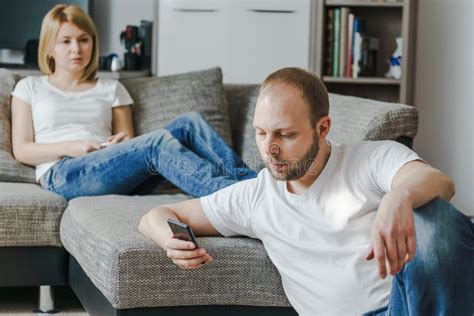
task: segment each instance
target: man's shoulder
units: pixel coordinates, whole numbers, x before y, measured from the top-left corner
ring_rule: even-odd
[[[364,165],[368,162],[374,162],[378,160],[387,158],[392,155],[396,155],[409,153],[413,152],[409,148],[402,144],[392,140],[382,140],[378,141],[363,141],[355,143],[345,144],[335,144],[334,149],[338,151],[339,161],[340,165],[355,167],[360,167],[360,163]]]
[[[376,141],[362,141],[354,143],[346,144],[337,144],[341,152],[348,154],[352,154],[368,152],[379,150],[389,149],[393,148],[404,147],[404,145],[392,140],[378,140]]]

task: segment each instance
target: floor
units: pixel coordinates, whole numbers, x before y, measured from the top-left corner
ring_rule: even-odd
[[[13,315],[17,316],[30,315],[49,315],[47,314],[33,313],[33,309],[37,308],[38,300],[38,296],[39,288],[0,288],[0,315]],[[55,296],[56,306],[61,312],[50,315],[87,316],[89,315],[84,309],[70,288],[66,287],[55,287]]]

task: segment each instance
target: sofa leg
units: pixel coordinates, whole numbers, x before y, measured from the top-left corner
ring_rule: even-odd
[[[39,297],[38,308],[33,311],[35,313],[46,313],[50,314],[59,312],[59,310],[55,309],[54,302],[54,296],[53,287],[48,285],[41,285],[39,289]]]

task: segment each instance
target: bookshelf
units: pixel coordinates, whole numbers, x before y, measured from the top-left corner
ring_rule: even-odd
[[[398,102],[413,105],[413,93],[415,42],[415,20],[416,0],[315,0],[313,4],[313,23],[312,27],[315,32],[314,40],[311,45],[314,51],[312,68],[323,80],[328,88],[329,92],[357,96],[391,102]],[[334,13],[335,8],[342,12],[342,8],[347,8],[349,12],[365,23],[365,32],[366,36],[378,39],[378,48],[376,54],[375,70],[370,76],[364,75],[353,78],[352,73],[334,76],[334,72],[328,73],[328,42],[327,38],[328,14],[330,10]],[[401,70],[402,74],[401,79],[386,78],[385,74],[389,68],[388,60],[396,48],[395,38],[402,37],[403,41]]]

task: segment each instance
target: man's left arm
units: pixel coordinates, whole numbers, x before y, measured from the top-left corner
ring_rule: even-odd
[[[436,198],[450,200],[454,194],[454,184],[452,180],[440,171],[421,161],[416,160],[408,163],[398,170],[392,180],[391,191],[387,192],[382,199],[372,227],[372,241],[367,260],[376,258],[380,277],[385,278],[387,271],[386,262],[388,262],[390,274],[394,275],[402,269],[404,264],[414,258],[416,250],[416,241],[413,209],[421,206]]]

